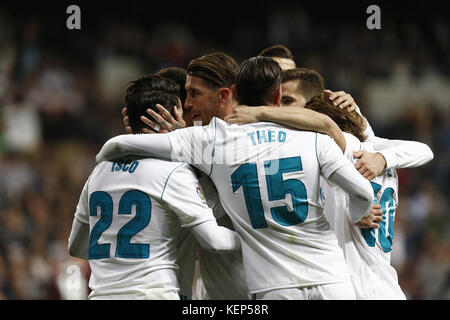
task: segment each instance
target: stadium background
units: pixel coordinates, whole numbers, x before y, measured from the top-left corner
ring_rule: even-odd
[[[84,182],[95,164],[94,156],[105,140],[124,131],[121,112],[126,81],[167,66],[185,67],[189,60],[209,52],[222,51],[232,56],[239,62],[274,44],[283,44],[291,49],[298,65],[315,69],[323,75],[327,89],[350,92],[380,137],[417,140],[428,144],[434,152],[435,160],[421,168],[399,170],[400,188],[400,205],[397,212],[392,263],[397,269],[401,286],[409,299],[450,299],[450,229],[449,200],[450,126],[450,40],[449,11],[443,2],[383,2],[377,1],[315,2],[249,1],[216,3],[212,2],[168,3],[147,1],[95,2],[74,1],[27,3],[7,1],[0,5],[0,299],[78,299],[87,296],[86,280],[90,273],[86,263],[69,257],[66,248],[75,207]],[[68,30],[66,9],[72,3],[81,7],[81,30]],[[372,3],[381,7],[381,30],[368,30],[366,9]]]

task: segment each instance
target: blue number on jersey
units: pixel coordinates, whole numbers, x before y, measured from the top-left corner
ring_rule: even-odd
[[[271,208],[272,215],[275,221],[281,225],[286,226],[295,225],[303,222],[306,218],[308,214],[308,210],[307,195],[305,185],[300,180],[292,179],[283,180],[282,175],[285,173],[299,171],[303,171],[302,165],[300,157],[295,157],[291,158],[286,158],[278,160],[265,161],[266,178],[268,190],[269,201],[280,200],[285,199],[286,194],[290,194],[292,199],[294,215],[287,210],[287,206],[282,206]],[[279,167],[275,174],[270,174],[270,172],[277,164]]]
[[[107,243],[102,244],[98,244],[98,241],[102,233],[107,229],[108,229],[112,222],[113,202],[112,198],[107,192],[98,191],[91,194],[89,204],[89,211],[90,216],[97,216],[97,208],[100,207],[100,218],[97,222],[92,229],[89,239],[89,259],[96,259],[109,258],[110,254],[110,248],[111,244]]]
[[[282,180],[282,174],[291,172],[302,171],[301,157],[293,157],[283,159],[266,161],[264,162],[269,199],[271,201],[284,199],[286,194],[290,193],[293,204],[293,212],[289,212],[286,206],[282,206],[271,208],[271,213],[275,221],[281,225],[286,226],[295,225],[301,223],[306,219],[308,212],[308,208],[306,188],[300,180],[294,179]],[[267,224],[264,213],[261,197],[256,163],[247,163],[239,166],[233,173],[231,177],[232,179],[233,192],[236,192],[242,185],[247,209],[253,229],[267,228]],[[271,172],[276,165],[279,165],[275,173]]]
[[[132,237],[142,230],[149,224],[151,217],[151,201],[148,195],[139,190],[132,190],[125,193],[120,200],[118,214],[123,214],[130,215],[133,204],[136,206],[136,213],[135,217],[120,229],[117,235],[116,257],[127,258],[149,258],[149,244],[131,244],[130,241]]]
[[[136,213],[135,217],[122,227],[117,234],[117,243],[115,256],[122,258],[149,258],[150,244],[131,244],[129,240],[149,224],[151,217],[151,201],[148,195],[138,190],[132,190],[125,193],[120,199],[118,214],[131,214],[132,205],[136,205]],[[113,201],[109,193],[98,191],[91,194],[89,204],[90,212],[90,216],[97,216],[97,208],[101,207],[100,218],[92,229],[89,239],[89,259],[101,259],[110,257],[110,243],[99,244],[98,241],[103,232],[109,228],[112,222],[113,216]]]
[[[380,246],[384,252],[389,252],[392,250],[392,246],[394,234],[393,229],[395,209],[395,203],[393,197],[394,192],[393,188],[386,188],[381,196],[380,201],[382,212],[382,220],[379,226],[378,233],[378,239]],[[373,228],[367,229],[361,229],[361,232],[367,244],[372,247],[375,246],[375,231]],[[377,203],[377,195],[380,191],[382,186],[373,182],[371,182],[372,187],[374,191],[374,203]],[[386,218],[389,222],[389,226],[386,235]]]
[[[393,197],[394,193],[394,188],[386,188],[382,195],[380,199],[380,203],[382,207],[383,215],[383,219],[379,227],[378,238],[380,245],[384,252],[391,252],[392,248],[394,234],[393,229],[395,209],[395,205]],[[386,231],[386,219],[388,219],[389,223],[388,229]]]
[[[233,193],[243,185],[244,196],[251,223],[254,229],[267,228],[267,224],[265,218],[261,200],[258,177],[257,168],[256,163],[247,163],[239,166],[234,172],[231,177],[232,179]]]

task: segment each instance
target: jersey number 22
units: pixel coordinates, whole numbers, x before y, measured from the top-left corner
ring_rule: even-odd
[[[117,234],[117,243],[115,253],[115,257],[122,258],[149,258],[149,253],[150,245],[146,244],[130,243],[131,238],[146,227],[149,223],[151,218],[151,201],[148,195],[138,190],[130,190],[123,194],[119,202],[119,207],[118,214],[131,215],[132,205],[136,206],[136,216],[123,226]],[[98,241],[100,237],[111,225],[113,218],[113,201],[111,196],[106,192],[98,191],[91,194],[89,204],[89,210],[90,216],[97,216],[97,208],[100,208],[100,218],[94,226],[91,231],[89,239],[89,259],[101,259],[110,257],[110,249],[111,243],[105,243],[99,244]]]

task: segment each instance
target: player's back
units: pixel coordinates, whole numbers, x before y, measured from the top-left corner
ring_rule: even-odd
[[[360,276],[353,281],[357,298],[362,299],[406,299],[398,283],[398,279],[396,271],[390,264],[391,255],[394,236],[394,226],[395,214],[398,204],[398,177],[395,169],[389,169],[384,171],[381,175],[373,179],[371,183],[374,193],[374,203],[381,204],[382,216],[382,220],[379,225],[379,229],[360,229],[352,225],[352,235],[358,255],[348,253],[347,263],[352,271]]]
[[[371,185],[374,192],[374,203],[380,203],[383,214],[379,229],[361,229],[350,222],[346,213],[348,209],[348,197],[342,189],[334,185],[328,185],[325,208],[326,216],[331,220],[341,247],[342,247],[347,263],[350,269],[357,299],[405,299],[404,295],[399,286],[396,271],[390,264],[390,255],[392,250],[393,230],[395,211],[398,205],[398,179],[395,169],[390,169],[382,172],[382,174],[372,180]],[[360,143],[358,139],[350,134],[344,133],[347,145],[344,155],[351,160],[355,151],[365,150],[370,152],[374,152],[370,143]]]
[[[302,287],[344,281],[348,279],[347,267],[335,236],[324,216],[319,194],[319,178],[322,173],[326,178],[340,167],[349,164],[348,160],[344,159],[337,146],[329,137],[316,133],[291,130],[273,123],[261,123],[241,126],[229,125],[218,119],[214,118],[215,133],[210,177],[217,187],[223,206],[232,219],[236,230],[244,240],[242,244],[244,264],[250,292],[254,293],[276,288]]]
[[[92,272],[90,284],[92,291],[90,298],[113,298],[126,299],[130,298],[161,299],[164,294],[164,289],[178,291],[178,283],[176,277],[176,243],[181,223],[190,223],[186,221],[180,222],[177,216],[167,206],[163,200],[172,197],[169,201],[177,201],[171,196],[164,193],[174,192],[167,186],[174,183],[169,179],[175,170],[192,170],[186,164],[176,163],[154,159],[142,159],[129,162],[101,162],[93,171],[87,182],[87,190],[89,202],[89,223],[90,227],[89,248],[89,260]]]

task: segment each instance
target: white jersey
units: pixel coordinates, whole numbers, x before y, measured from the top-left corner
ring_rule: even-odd
[[[242,258],[242,254],[239,250],[226,253],[217,253],[211,252],[203,248],[198,242],[194,235],[187,229],[181,229],[178,239],[178,256],[177,263],[179,266],[178,278],[180,283],[180,295],[189,300],[193,298],[192,290],[193,286],[195,263],[197,253],[198,253],[199,275],[202,281],[198,281],[197,287],[201,283],[203,288],[196,288],[195,297],[200,300],[244,300],[249,299],[247,286],[245,280]],[[216,188],[208,176],[202,175],[197,178],[200,185],[199,196],[206,201],[207,205],[211,208],[219,226],[226,227],[233,230],[231,221],[222,207]]]
[[[195,274],[195,265],[197,250],[200,245],[192,232],[187,228],[181,228],[178,234],[177,239],[176,247],[177,251],[177,256],[176,263],[179,268],[177,274],[178,281],[180,286],[179,294],[181,299],[185,300],[191,300],[192,298],[193,283]]]
[[[390,263],[390,258],[394,236],[393,227],[395,216],[395,211],[398,205],[398,181],[395,169],[388,169],[370,182],[374,191],[374,202],[380,203],[383,213],[383,219],[378,229],[361,229],[351,223],[347,216],[348,206],[348,196],[340,187],[323,181],[323,186],[325,197],[325,213],[336,233],[339,243],[343,250],[346,260],[351,272],[352,281],[354,286],[357,299],[406,299],[398,283],[397,273]],[[362,143],[354,136],[344,133],[346,141],[346,149],[344,154],[348,159],[353,160],[353,152],[365,150],[373,152],[370,143]]]
[[[96,166],[84,186],[75,215],[76,219],[90,226],[89,247],[89,261],[92,273],[89,283],[91,290],[90,299],[98,299],[116,297],[123,299],[161,299],[167,296],[161,295],[164,289],[177,293],[179,286],[177,278],[177,246],[181,227],[192,227],[215,218],[201,195],[201,188],[193,170],[189,165],[153,159],[141,159],[130,163],[102,162]]]
[[[242,258],[242,252],[238,251],[218,254],[206,250],[198,245],[199,263],[199,272],[204,289],[198,291],[205,291],[203,294],[197,293],[197,298],[204,300],[247,300],[249,299]],[[212,209],[218,225],[234,230],[231,221],[220,202],[216,187],[207,175],[201,175],[198,179],[204,193],[208,206]]]
[[[319,178],[321,174],[326,178],[343,166],[352,165],[350,161],[344,157],[334,141],[326,135],[310,132],[292,130],[273,123],[259,123],[242,126],[230,125],[214,117],[209,126],[195,127],[167,133],[173,150],[172,159],[193,163],[201,170],[209,175],[217,188],[221,202],[233,222],[234,227],[242,239],[242,255],[249,292],[254,293],[277,289],[318,285],[345,281],[349,279],[349,273],[335,235],[324,215],[319,197]]]

